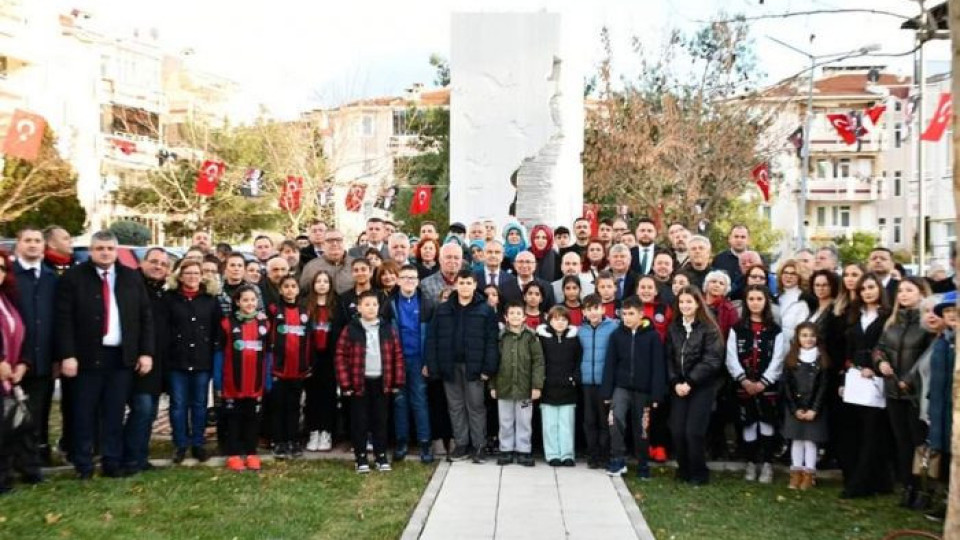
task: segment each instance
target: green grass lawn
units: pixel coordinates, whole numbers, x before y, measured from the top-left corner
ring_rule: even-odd
[[[353,463],[344,461],[297,461],[292,463],[265,464],[262,473],[232,473],[221,468],[205,467],[179,467],[153,471],[128,479],[96,479],[82,483],[67,475],[54,476],[39,486],[18,486],[14,492],[0,499],[0,538],[129,538],[138,540],[193,538],[201,539],[294,538],[398,538],[434,469],[411,462],[397,464],[394,471],[360,476],[353,472]]]
[[[880,539],[888,532],[900,529],[916,529],[939,533],[943,525],[926,520],[921,513],[897,507],[898,497],[893,495],[850,501],[837,498],[842,487],[839,480],[820,480],[813,490],[803,492],[788,490],[786,474],[778,474],[773,485],[763,485],[743,482],[741,473],[712,473],[710,485],[696,488],[673,481],[674,469],[658,468],[651,481],[640,481],[633,476],[625,479],[655,536],[660,540],[707,539],[714,540],[756,538],[803,539],[807,540]]]

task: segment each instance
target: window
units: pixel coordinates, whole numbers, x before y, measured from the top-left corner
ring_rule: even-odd
[[[840,222],[840,226],[845,227],[850,227],[850,206],[839,206]]]
[[[896,217],[893,221],[893,243],[897,244],[901,243],[902,227],[902,218]]]
[[[822,227],[826,226],[826,207],[821,206],[816,208],[816,221],[818,227]]]
[[[886,218],[878,218],[878,224],[879,240],[881,245],[885,243],[886,239],[886,228],[887,222]]]
[[[894,101],[894,110],[899,113],[902,109],[902,105],[901,101],[898,99]]]
[[[414,134],[410,131],[409,126],[410,122],[408,116],[408,111],[404,109],[405,110],[393,110],[393,136],[405,136]]]
[[[833,167],[831,161],[826,159],[819,159],[816,163],[816,174],[817,178],[824,179],[829,178],[831,175]]]
[[[894,138],[895,148],[901,148],[903,140],[902,123],[896,123],[894,130]]]
[[[901,171],[894,171],[894,196],[899,198],[902,194],[902,190],[901,185],[902,175]]]
[[[884,182],[882,178],[878,178],[877,181],[877,193],[878,197],[882,198],[884,197],[884,193],[883,189],[884,187]]]
[[[370,137],[374,135],[374,118],[372,114],[365,114],[362,119],[362,135],[365,137]]]
[[[851,159],[844,158],[839,160],[838,169],[838,177],[846,178],[851,176]]]

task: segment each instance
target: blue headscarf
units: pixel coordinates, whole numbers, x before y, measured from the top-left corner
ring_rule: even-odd
[[[482,257],[478,258],[473,258],[473,249],[478,248],[483,251],[485,247],[485,240],[479,239],[470,242],[468,249],[471,261],[470,266],[472,271],[482,273],[484,269],[484,261]]]
[[[505,259],[512,262],[518,253],[527,250],[528,245],[524,228],[516,222],[511,222],[506,225],[503,231],[504,247],[504,253]],[[511,244],[507,239],[510,232],[516,230],[520,236],[520,242],[516,244]]]

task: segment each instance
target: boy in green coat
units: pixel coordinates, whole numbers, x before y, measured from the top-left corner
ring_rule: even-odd
[[[520,302],[512,301],[506,304],[506,327],[500,336],[500,368],[497,374],[491,381],[491,396],[498,400],[500,456],[497,465],[506,465],[514,462],[515,455],[518,463],[525,466],[534,466],[531,441],[532,433],[533,400],[539,399],[543,387],[545,367],[543,353],[539,340],[533,331],[526,327],[524,307]]]

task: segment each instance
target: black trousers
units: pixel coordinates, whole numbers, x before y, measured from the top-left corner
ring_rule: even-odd
[[[670,425],[678,468],[677,475],[681,479],[705,482],[709,479],[709,472],[706,465],[705,441],[715,397],[715,386],[709,385],[704,387],[693,388],[687,396],[682,398],[673,393],[671,400]]]
[[[291,443],[299,438],[300,403],[303,390],[303,381],[298,379],[289,380],[275,379],[271,390],[273,406],[272,415],[274,442],[281,443]]]
[[[228,456],[247,456],[257,454],[257,444],[260,427],[260,417],[259,404],[256,398],[233,399],[224,399],[223,412],[224,420],[227,430],[224,442],[224,450]]]
[[[427,396],[431,434],[434,440],[448,440],[453,438],[452,427],[443,381],[439,379],[429,380],[427,386]]]
[[[102,467],[108,473],[120,471],[123,445],[123,420],[132,385],[133,370],[123,365],[122,352],[119,347],[103,347],[103,367],[96,369],[80,369],[74,381],[71,405],[73,409],[73,431],[72,452],[75,469],[81,474],[93,472],[94,441],[99,438],[101,445]],[[96,427],[99,418],[99,431]]]
[[[33,440],[38,448],[49,448],[49,422],[52,405],[52,400],[54,389],[54,380],[49,377],[26,377],[21,381],[20,386],[28,396],[28,406],[34,423]]]
[[[892,490],[892,482],[886,456],[886,449],[889,442],[889,423],[886,410],[858,405],[844,404],[845,429],[842,433],[840,441],[845,492],[857,496],[888,493]]]
[[[606,461],[610,455],[610,428],[608,420],[609,408],[599,396],[599,385],[582,385],[583,401],[583,429],[586,442],[587,455],[589,459]]]
[[[326,431],[336,435],[337,419],[337,407],[338,403],[336,378],[332,356],[316,354],[311,375],[303,381],[306,394],[306,400],[304,410],[304,421],[306,431]]]
[[[913,458],[916,447],[922,444],[926,436],[926,426],[919,418],[919,412],[910,400],[887,399],[887,411],[893,442],[893,449],[896,478],[903,486],[914,485],[914,477],[912,473]]]
[[[366,455],[366,446],[368,433],[371,437],[375,456],[385,455],[386,451],[388,410],[389,401],[388,396],[383,393],[383,379],[379,378],[366,378],[363,395],[350,397],[351,438],[355,455],[358,459]]]

